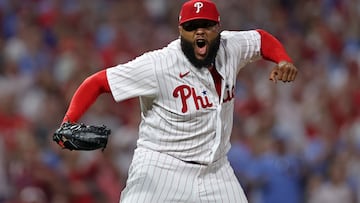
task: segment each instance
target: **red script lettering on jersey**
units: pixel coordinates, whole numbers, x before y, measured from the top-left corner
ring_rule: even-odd
[[[173,96],[176,98],[180,96],[182,103],[182,112],[184,113],[188,111],[188,105],[187,101],[192,98],[195,104],[196,109],[199,110],[201,105],[202,108],[206,108],[214,106],[212,105],[214,104],[210,102],[208,97],[204,94],[206,96],[198,96],[196,93],[195,88],[191,87],[187,85],[181,85],[177,87],[176,87],[173,92]]]
[[[231,90],[227,84],[226,87],[224,98],[223,101],[224,103],[227,102],[231,101],[235,96],[235,88],[236,87],[232,86]]]

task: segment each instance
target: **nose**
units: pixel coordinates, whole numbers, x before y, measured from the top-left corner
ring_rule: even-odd
[[[200,27],[196,29],[195,32],[196,35],[201,35],[205,33],[205,28],[202,28]]]

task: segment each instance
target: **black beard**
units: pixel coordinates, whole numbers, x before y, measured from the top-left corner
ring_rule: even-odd
[[[220,45],[220,33],[214,40],[210,42],[208,54],[205,59],[201,60],[197,59],[194,52],[193,43],[181,37],[181,48],[183,52],[189,61],[197,68],[208,67],[212,65],[214,63],[216,55]]]

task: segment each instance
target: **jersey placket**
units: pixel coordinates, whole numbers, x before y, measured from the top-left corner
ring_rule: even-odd
[[[199,86],[202,90],[202,92],[211,92],[210,94],[206,94],[211,100],[214,105],[214,106],[218,106],[220,104],[219,100],[220,96],[218,94],[216,90],[215,84],[211,73],[207,68],[202,68],[202,69],[198,71],[194,70],[191,70],[197,78],[199,82],[200,86]]]
[[[208,69],[210,72],[213,79],[216,91],[218,95],[218,100],[220,104],[221,102],[220,103],[221,96],[221,92],[222,78],[221,76],[216,69],[215,66],[210,66]]]
[[[220,74],[216,69],[215,66],[213,66],[208,68],[210,73],[212,77],[214,86],[218,95],[218,99],[216,111],[216,124],[215,131],[216,129],[215,135],[214,142],[213,146],[211,150],[211,156],[210,158],[211,162],[216,161],[216,155],[218,150],[220,146],[222,134],[222,120],[220,115],[221,115],[223,95],[222,94],[224,86],[222,81],[223,77]]]

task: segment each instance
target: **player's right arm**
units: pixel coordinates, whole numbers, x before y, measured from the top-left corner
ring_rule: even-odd
[[[142,96],[148,96],[156,94],[157,88],[157,84],[154,72],[154,67],[151,58],[155,54],[145,54],[127,63],[118,65],[98,72],[85,79],[75,92],[71,100],[67,111],[63,119],[63,122],[69,121],[70,122],[77,122],[82,116],[96,100],[98,96],[104,93],[111,93],[115,101],[119,102],[126,99]]]

